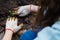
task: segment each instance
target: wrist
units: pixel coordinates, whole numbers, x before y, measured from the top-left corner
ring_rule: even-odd
[[[30,11],[32,11],[31,8],[32,4],[30,4]]]
[[[30,11],[37,12],[38,12],[38,11],[41,7],[42,6],[38,6],[30,4]]]
[[[6,28],[5,31],[8,31],[14,33],[14,31],[12,29],[8,28]]]
[[[15,33],[10,30],[6,30],[5,33],[9,34],[13,35],[11,34]]]

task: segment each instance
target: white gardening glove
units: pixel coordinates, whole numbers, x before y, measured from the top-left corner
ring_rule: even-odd
[[[6,22],[6,29],[10,29],[14,31],[15,32],[17,32],[20,28],[21,30],[21,26],[23,26],[23,24],[19,24],[21,25],[17,26],[17,18],[8,18]]]
[[[18,16],[25,16],[29,14],[30,12],[30,8],[29,10],[30,6],[28,5],[24,6],[22,6],[18,7],[18,11],[16,12],[20,15]]]
[[[28,15],[31,11],[35,11],[34,12],[38,11],[38,7],[40,6],[32,5],[25,5],[27,6],[22,6],[18,7],[17,14],[18,12],[19,16],[24,16]]]

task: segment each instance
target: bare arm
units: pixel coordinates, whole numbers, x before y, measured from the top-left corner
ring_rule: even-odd
[[[39,6],[34,5],[30,5],[30,10],[34,12],[38,12],[38,9],[42,8]]]
[[[10,30],[6,30],[5,34],[2,40],[11,40],[12,38],[13,32]]]

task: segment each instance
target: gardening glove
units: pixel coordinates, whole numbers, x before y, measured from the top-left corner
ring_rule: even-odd
[[[14,31],[14,33],[18,31],[20,29],[22,29],[20,28],[24,25],[22,24],[21,23],[18,27],[17,23],[18,19],[13,17],[14,18],[8,18],[6,22],[6,29],[10,29]]]
[[[22,6],[18,7],[17,14],[18,12],[19,16],[24,16],[28,15],[31,11],[35,11],[34,12],[38,11],[38,9],[39,7],[35,5],[25,5],[27,6]]]

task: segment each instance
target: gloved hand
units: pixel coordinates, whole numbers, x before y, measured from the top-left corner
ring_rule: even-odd
[[[18,12],[19,16],[24,16],[28,15],[31,11],[35,11],[34,12],[38,11],[38,7],[40,6],[32,5],[25,5],[27,6],[22,6],[18,7],[17,14]]]
[[[17,26],[17,20],[19,19],[15,18],[8,18],[6,22],[6,29],[10,29],[14,31],[15,32],[16,32],[20,29],[22,29],[20,28],[24,25],[23,24],[19,24],[21,25]]]
[[[30,8],[29,10],[30,6],[28,5],[24,6],[22,6],[18,7],[18,11],[16,12],[20,15],[18,16],[25,16],[29,14],[30,12]]]

